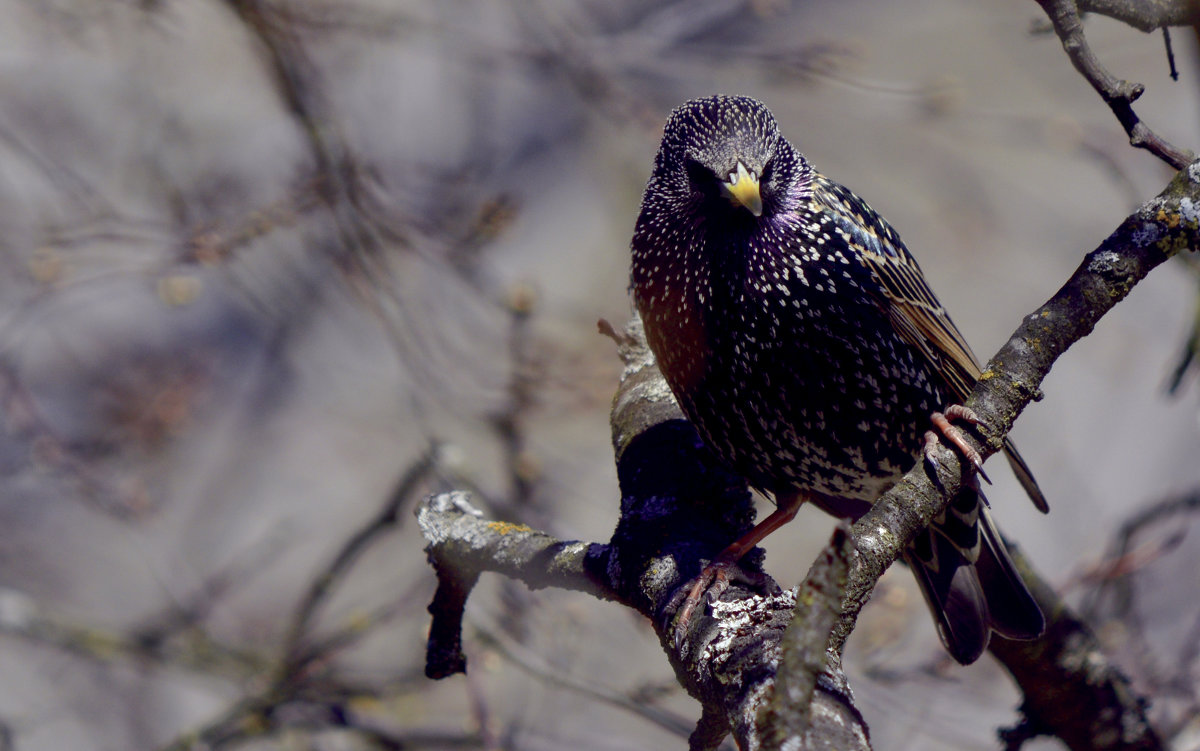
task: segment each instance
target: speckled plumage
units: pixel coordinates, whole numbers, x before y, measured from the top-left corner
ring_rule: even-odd
[[[976,358],[927,285],[916,262],[893,229],[853,192],[819,174],[780,134],[774,118],[759,102],[741,97],[712,97],[685,103],[668,119],[632,241],[632,290],[651,347],[681,407],[715,453],[757,487],[780,498],[800,496],[839,516],[858,517],[913,465],[933,413],[964,399],[980,373]],[[989,627],[1019,638],[1041,630],[1041,616],[1015,572],[975,494],[968,493],[934,526],[938,534],[917,540],[908,556],[937,615],[943,639],[959,661],[973,661],[986,645]],[[1046,502],[1010,443],[1005,447],[1017,473],[1041,509]],[[987,608],[1027,610],[1010,619]],[[982,583],[981,575],[1006,581]],[[988,587],[1003,591],[992,599]]]

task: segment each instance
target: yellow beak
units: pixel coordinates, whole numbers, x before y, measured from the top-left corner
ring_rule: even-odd
[[[756,217],[761,216],[763,208],[758,177],[752,172],[747,169],[743,163],[739,161],[735,172],[730,173],[728,180],[722,183],[722,190],[730,199],[748,210]]]

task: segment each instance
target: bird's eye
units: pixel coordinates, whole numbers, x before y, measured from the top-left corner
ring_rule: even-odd
[[[715,176],[710,169],[694,159],[688,158],[685,161],[685,169],[691,185],[696,188],[700,188],[711,185],[715,182]]]

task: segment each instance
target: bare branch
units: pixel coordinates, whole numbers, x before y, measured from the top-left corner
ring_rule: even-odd
[[[395,528],[399,523],[399,512],[434,466],[439,448],[434,445],[402,474],[388,500],[375,515],[346,541],[324,570],[311,581],[308,591],[298,605],[284,641],[284,671],[300,670],[313,654],[302,654],[302,641],[306,635],[316,611],[359,558],[381,534]]]
[[[1047,617],[1046,633],[1039,641],[1023,642],[994,638],[989,649],[1016,680],[1024,696],[1021,708],[1024,719],[1015,729],[1000,732],[1010,748],[1019,748],[1019,742],[1039,735],[1057,736],[1073,751],[1160,751],[1167,748],[1147,720],[1145,699],[1135,692],[1128,679],[1103,650],[1092,630],[1067,607],[1049,585],[1039,577],[1019,551],[1013,550],[1013,557],[1022,576]]]
[[[826,672],[831,656],[835,665],[840,665],[840,653],[829,652],[830,635],[839,616],[849,568],[855,551],[848,524],[843,522],[836,528],[831,540],[813,566],[796,594],[796,613],[783,636],[782,655],[771,698],[760,720],[763,730],[765,748],[782,749],[789,737],[805,737],[812,724],[813,694],[819,679]]]
[[[459,654],[462,606],[480,571],[500,571],[535,586],[564,586],[618,599],[651,617],[680,683],[703,704],[703,716],[690,741],[693,749],[712,749],[731,731],[742,748],[775,747],[801,739],[803,748],[869,748],[866,731],[839,670],[842,645],[878,579],[918,531],[925,528],[964,482],[957,456],[942,448],[937,478],[929,477],[922,461],[853,526],[851,537],[839,532],[800,590],[802,603],[780,675],[780,639],[797,598],[775,590],[753,554],[742,562],[767,595],[736,581],[699,619],[678,650],[670,637],[680,584],[751,523],[745,482],[721,468],[680,413],[655,366],[636,318],[623,336],[602,324],[600,330],[615,340],[626,366],[610,419],[623,496],[621,520],[609,546],[559,542],[527,528],[483,522],[458,494],[435,497],[418,512],[441,585],[434,603],[429,659],[438,670],[466,665],[435,661]],[[967,438],[985,456],[997,451],[1016,417],[1035,398],[1052,364],[1152,269],[1180,251],[1200,247],[1200,161],[1181,172],[1161,194],[1141,207],[1092,253],[1053,298],[1028,317],[988,365],[967,404],[992,428],[984,439]],[[1104,655],[1091,633],[1028,568],[1025,574],[1051,621],[1046,638],[1032,642],[993,641],[993,650],[1019,682],[1026,696],[1027,737],[1051,731],[1077,749],[1162,748],[1146,720],[1142,701]],[[768,705],[774,695],[802,702],[811,690],[812,708],[797,712]],[[1064,697],[1080,697],[1088,717],[1060,711]],[[827,602],[840,596],[845,593],[840,615]],[[830,655],[820,654],[829,640]]]
[[[1141,121],[1132,108],[1132,103],[1142,95],[1145,86],[1116,78],[1101,64],[1087,43],[1075,0],[1038,0],[1051,22],[1056,33],[1073,65],[1107,103],[1128,135],[1132,146],[1148,150],[1177,170],[1185,168],[1195,157],[1190,151],[1179,149],[1158,135]]]
[[[522,525],[484,520],[464,493],[455,492],[428,497],[417,509],[418,524],[428,543],[426,552],[438,575],[438,588],[429,609],[433,618],[427,648],[426,675],[432,678],[443,678],[466,670],[466,658],[461,649],[462,617],[467,598],[481,572],[492,571],[523,582],[532,589],[551,587],[578,590],[606,599],[613,599],[615,594],[587,569],[591,545],[561,541]]]
[[[1147,32],[1171,26],[1186,26],[1200,24],[1200,4],[1193,0],[1078,0],[1078,11],[1086,13],[1094,13],[1114,18],[1142,31]]]

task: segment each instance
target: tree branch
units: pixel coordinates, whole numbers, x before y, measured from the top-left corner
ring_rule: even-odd
[[[453,492],[428,497],[416,509],[418,524],[427,542],[427,555],[438,576],[438,588],[428,609],[433,617],[427,648],[426,675],[431,678],[442,678],[466,671],[466,659],[461,646],[462,620],[467,599],[482,571],[501,573],[534,589],[553,587],[582,591],[604,599],[613,599],[613,592],[588,570],[589,551],[593,547],[583,543],[561,541],[522,525],[484,520],[465,493]]]
[[[758,719],[768,748],[783,748],[789,737],[804,737],[812,725],[813,693],[821,676],[827,673],[830,664],[840,667],[840,653],[829,650],[831,633],[839,616],[847,582],[847,576],[855,551],[853,538],[849,535],[849,525],[843,521],[836,528],[832,539],[815,563],[797,591],[795,613],[783,636],[781,663],[770,700]]]
[[[1155,267],[1182,250],[1200,248],[1200,161],[1181,171],[1162,193],[1125,220],[1080,266],[1054,297],[1027,317],[987,366],[967,403],[992,430],[984,442],[968,437],[985,458],[999,449],[1017,416],[1032,400],[1040,398],[1040,385],[1055,361],[1075,342],[1090,333],[1096,322]],[[1109,663],[1089,629],[1068,610],[1049,587],[1026,565],[1023,573],[1049,618],[1047,633],[1040,641],[1019,643],[993,640],[992,650],[1014,676],[1026,696],[1023,709],[1041,730],[1059,736],[1073,749],[1162,748],[1145,718],[1143,703],[1129,688],[1127,680]],[[839,652],[877,581],[915,533],[926,527],[963,483],[957,456],[942,448],[936,482],[919,465],[883,497],[852,527],[859,554],[849,573],[845,609],[835,630],[833,648]],[[1081,716],[1063,710],[1063,695],[1087,709]]]
[[[293,675],[305,669],[310,661],[325,654],[324,648],[312,649],[304,643],[318,609],[326,601],[359,559],[383,533],[398,526],[400,509],[414,497],[418,486],[435,466],[440,447],[434,444],[403,473],[387,501],[373,517],[342,544],[335,556],[310,583],[305,595],[296,607],[283,642],[284,646],[280,680],[285,682]]]
[[[672,620],[681,599],[676,590],[753,521],[746,482],[728,473],[704,448],[693,428],[682,417],[645,344],[637,318],[622,335],[603,322],[600,329],[616,340],[626,366],[610,419],[623,498],[621,519],[609,545],[560,542],[527,528],[486,522],[475,516],[460,493],[433,497],[418,510],[430,557],[440,575],[429,654],[434,676],[465,669],[457,647],[465,598],[481,571],[498,571],[535,587],[560,586],[619,600],[651,618],[681,685],[703,704],[703,716],[691,739],[692,749],[712,749],[731,731],[742,749],[777,748],[803,737],[802,748],[869,749],[867,731],[840,669],[841,648],[878,579],[912,537],[935,517],[964,481],[957,455],[941,448],[937,477],[930,477],[921,461],[845,534],[840,528],[799,589],[799,598],[779,591],[761,572],[761,557],[748,556],[742,564],[761,591],[736,581],[701,614],[679,649],[672,644]],[[1200,248],[1200,165],[1199,161],[1178,174],[1164,191],[1129,217],[1090,255],[1052,299],[1028,317],[985,369],[968,403],[991,429],[987,436],[967,436],[984,457],[996,452],[1020,411],[1040,395],[1039,386],[1055,361],[1156,266],[1182,250]],[[1045,638],[1030,643],[993,641],[993,653],[1004,662],[1025,693],[1024,710],[1033,734],[1053,732],[1075,749],[1162,748],[1146,721],[1142,702],[1104,655],[1088,630],[1027,566],[1024,572],[1050,621]],[[1087,708],[1086,717],[1062,711],[1064,701]]]
[[[1075,0],[1037,0],[1051,21],[1053,27],[1074,67],[1087,80],[1110,107],[1129,137],[1131,146],[1148,150],[1177,170],[1184,169],[1195,157],[1192,152],[1179,149],[1158,135],[1141,121],[1132,108],[1132,103],[1144,93],[1144,85],[1116,78],[1100,63],[1087,42]],[[1114,2],[1105,4],[1116,13],[1116,5],[1128,5]]]
[[[1018,749],[1021,743],[1038,735],[1057,735],[1072,751],[1160,751],[1167,748],[1146,718],[1146,700],[1135,692],[1129,680],[1104,651],[1090,627],[1073,613],[1019,552],[1014,550],[1013,557],[1018,569],[1047,617],[1046,633],[1039,641],[1023,642],[994,638],[989,649],[1017,681],[1024,696],[1021,708],[1024,718],[1015,728],[1000,731],[1007,749]]]
[[[715,749],[731,731],[743,749],[760,747],[757,714],[770,695],[781,636],[794,608],[795,598],[768,581],[769,595],[736,580],[708,612],[695,615],[696,626],[678,650],[673,644],[671,625],[680,600],[676,591],[733,538],[753,525],[753,505],[745,481],[724,469],[704,447],[694,429],[682,416],[641,336],[640,321],[635,320],[626,336],[607,331],[618,340],[626,368],[614,403],[611,424],[623,497],[621,519],[609,545],[561,542],[527,528],[483,521],[460,493],[430,497],[418,510],[418,520],[429,544],[427,551],[439,574],[439,588],[430,609],[434,616],[427,656],[427,674],[439,678],[466,669],[460,647],[462,611],[469,589],[484,570],[505,573],[533,587],[558,586],[616,599],[650,618],[682,686],[703,704],[703,716],[690,741],[690,749]],[[812,737],[841,750],[869,749],[865,724],[853,705],[844,676],[835,667],[816,681],[811,706]],[[742,566],[761,576],[761,554],[744,559]]]
[[[1172,26],[1187,26],[1200,24],[1200,3],[1195,0],[1078,0],[1078,8],[1079,12],[1094,13],[1110,17],[1145,32]]]

